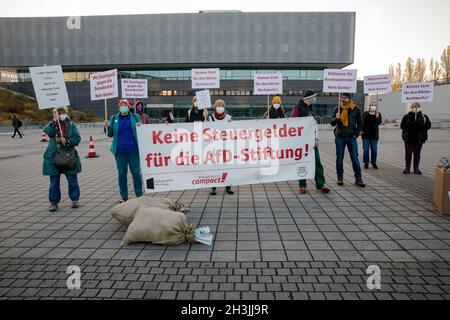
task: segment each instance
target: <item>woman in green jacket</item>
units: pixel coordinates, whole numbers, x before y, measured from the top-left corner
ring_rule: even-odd
[[[66,176],[68,183],[68,190],[69,196],[72,201],[72,208],[78,208],[79,204],[80,190],[77,178],[77,174],[81,171],[81,163],[78,154],[76,156],[76,166],[72,169],[60,169],[53,164],[53,160],[57,149],[63,146],[71,148],[77,146],[80,142],[81,138],[76,125],[69,120],[67,107],[58,107],[53,110],[53,121],[48,124],[44,129],[45,134],[50,138],[48,145],[43,157],[43,174],[50,176],[49,200],[51,204],[49,210],[51,212],[58,210],[58,205],[61,199],[60,182],[60,177],[62,173]]]
[[[121,99],[119,102],[119,112],[111,117],[109,121],[105,121],[105,128],[107,128],[107,135],[114,138],[110,149],[115,157],[118,173],[119,186],[121,198],[120,202],[128,201],[128,189],[127,178],[128,168],[129,166],[133,179],[134,190],[136,197],[142,196],[142,180],[140,170],[140,165],[138,143],[136,127],[142,124],[140,117],[130,111],[131,105],[130,101],[126,99]]]

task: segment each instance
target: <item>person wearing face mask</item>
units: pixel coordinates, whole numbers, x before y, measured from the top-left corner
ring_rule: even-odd
[[[49,200],[50,204],[49,212],[57,211],[59,203],[61,199],[60,180],[61,173],[66,176],[68,183],[68,193],[72,203],[72,209],[79,208],[80,189],[77,177],[77,174],[81,172],[81,163],[78,154],[76,154],[76,164],[73,169],[60,169],[52,162],[59,147],[73,148],[79,144],[81,138],[75,123],[71,122],[68,116],[68,107],[58,107],[53,110],[53,121],[48,124],[44,129],[45,133],[50,139],[43,157],[43,174],[50,177]]]
[[[411,165],[412,156],[414,155],[413,169],[415,174],[421,174],[421,170],[419,168],[422,147],[428,138],[428,131],[431,127],[431,123],[428,117],[420,111],[420,104],[416,102],[411,105],[411,111],[404,116],[401,122],[402,136],[405,146],[405,168],[403,172],[405,174],[409,174]]]
[[[135,111],[140,117],[143,125],[144,124],[150,124],[150,119],[148,115],[144,111],[144,106],[142,102],[141,101],[137,101],[135,104]]]
[[[299,99],[298,105],[294,106],[291,114],[291,118],[300,117],[315,117],[312,107],[316,102],[316,91],[309,89],[304,91],[303,99]],[[319,135],[318,126],[316,120],[314,120],[315,126],[315,143],[314,147],[315,155],[315,179],[316,189],[325,193],[330,192],[330,188],[326,185],[325,181],[324,172],[323,166],[320,159],[319,146]],[[299,188],[300,193],[305,194],[307,191],[306,187],[307,185],[306,180],[299,180]]]
[[[195,95],[192,100],[192,106],[187,112],[185,122],[206,121],[208,117],[208,111],[206,108],[202,110],[199,110],[197,100]]]
[[[268,116],[266,111],[266,115],[264,118],[274,119],[277,118],[285,118],[285,111],[282,105],[281,99],[279,96],[275,96],[272,100],[272,101],[271,105],[269,109]]]
[[[360,109],[351,99],[351,93],[343,93],[338,107],[336,107],[332,114],[331,125],[335,127],[334,132],[335,136],[336,158],[337,184],[342,187],[344,183],[343,177],[344,173],[343,161],[346,146],[347,147],[350,155],[355,179],[355,186],[364,187],[367,185],[363,182],[360,164],[358,157],[358,150],[357,139],[361,133],[362,123],[362,118]]]
[[[142,188],[142,180],[140,170],[140,164],[137,133],[135,128],[142,124],[140,117],[130,111],[131,104],[129,100],[125,99],[119,100],[119,112],[111,117],[109,121],[105,121],[105,128],[107,128],[107,133],[109,137],[113,137],[113,141],[110,149],[115,157],[118,173],[118,177],[120,193],[121,198],[120,202],[128,201],[128,187],[127,180],[128,166],[133,178],[133,184],[136,197],[140,197],[143,193]]]
[[[232,121],[231,116],[225,113],[225,104],[224,100],[220,99],[217,99],[214,104],[215,112],[208,117],[208,121],[214,121],[212,122],[219,121],[224,121],[228,122]],[[231,190],[231,186],[227,186],[226,189],[226,193],[231,195],[235,193]],[[213,187],[210,193],[212,195],[216,195],[216,187]]]
[[[370,162],[374,169],[378,169],[377,162],[377,148],[379,137],[379,127],[382,122],[382,116],[378,111],[377,106],[375,102],[371,102],[369,106],[369,110],[363,113],[363,119],[362,130],[361,134],[363,142],[363,156],[364,168],[367,169],[369,168],[369,150],[370,148],[371,157]]]

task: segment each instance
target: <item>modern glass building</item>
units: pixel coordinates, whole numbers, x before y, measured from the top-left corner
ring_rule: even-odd
[[[328,116],[337,103],[336,95],[322,93],[323,70],[327,68],[342,68],[354,63],[355,12],[266,12],[262,13],[226,12],[202,12],[198,13],[70,17],[29,18],[0,18],[0,66],[17,69],[18,82],[2,83],[2,86],[34,96],[28,67],[43,65],[62,65],[72,107],[78,109],[89,109],[103,116],[103,101],[90,101],[89,76],[90,72],[118,69],[120,78],[145,78],[149,80],[149,98],[142,101],[148,106],[147,111],[152,117],[158,119],[164,117],[168,110],[173,110],[176,117],[183,119],[195,92],[191,87],[191,69],[207,67],[220,68],[221,88],[211,90],[212,100],[220,98],[226,101],[228,111],[236,118],[261,117],[267,108],[267,96],[253,95],[253,77],[255,73],[270,73],[275,72],[283,74],[283,104],[288,111],[299,101],[305,89],[311,88],[319,91],[317,113],[322,116]],[[364,101],[363,84],[358,82],[358,90],[354,100],[361,105]],[[110,99],[108,112],[116,112],[116,101]]]

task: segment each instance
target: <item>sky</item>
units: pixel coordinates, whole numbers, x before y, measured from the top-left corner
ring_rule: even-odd
[[[428,65],[430,58],[440,59],[441,52],[450,44],[450,0],[302,0],[253,0],[249,1],[243,0],[214,1],[208,0],[167,0],[161,1],[139,0],[130,0],[126,2],[109,0],[78,0],[74,1],[48,0],[0,0],[0,16],[5,17],[48,16],[72,16],[126,14],[179,13],[192,13],[201,10],[240,10],[244,12],[331,11],[356,11],[356,24],[355,55],[354,64],[346,68],[358,69],[358,79],[366,75],[387,73],[389,64],[404,63],[409,55],[414,58],[425,58]]]

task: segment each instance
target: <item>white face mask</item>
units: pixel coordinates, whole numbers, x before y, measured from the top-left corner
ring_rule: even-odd
[[[223,107],[217,107],[216,110],[218,114],[223,114],[225,110],[225,108]]]
[[[273,107],[276,109],[278,109],[280,106],[280,104],[276,103],[272,105],[274,106]]]
[[[370,111],[376,112],[377,108],[376,106],[370,106]]]
[[[419,111],[419,108],[414,107],[413,109],[412,107],[412,111],[416,113]]]
[[[66,120],[68,118],[67,114],[60,114],[59,116],[59,120],[62,121]]]

